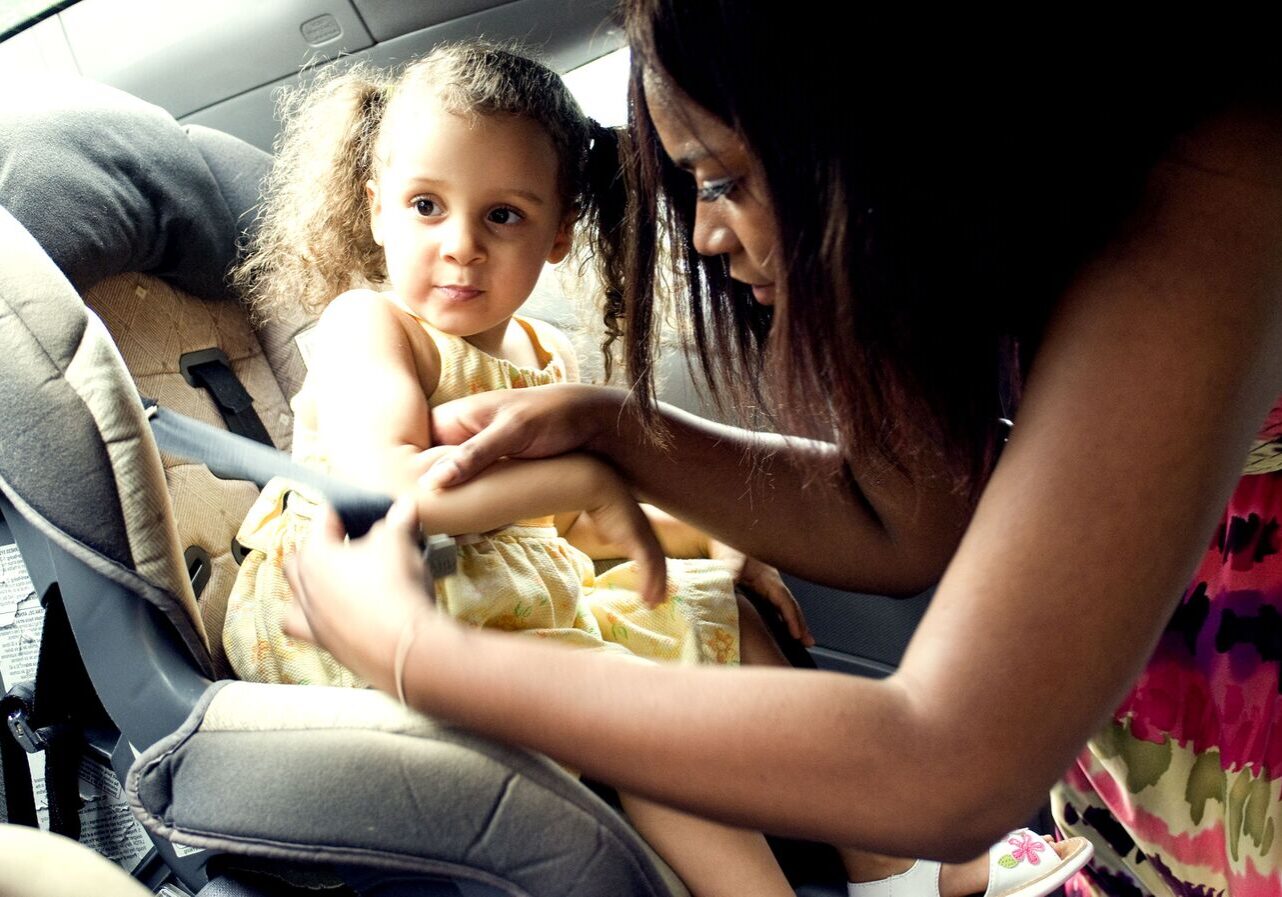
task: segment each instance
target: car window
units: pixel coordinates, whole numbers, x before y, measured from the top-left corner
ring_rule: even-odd
[[[606,127],[619,127],[627,124],[627,84],[630,61],[630,51],[624,47],[574,69],[563,76],[565,83],[585,113]]]

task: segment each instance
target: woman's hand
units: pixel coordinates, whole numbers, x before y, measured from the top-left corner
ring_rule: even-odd
[[[455,449],[437,460],[428,474],[426,485],[439,488],[466,482],[501,458],[545,458],[585,448],[620,412],[623,394],[618,390],[579,384],[561,384],[514,390],[496,390],[445,403],[431,410],[431,429],[435,443],[454,445]]]
[[[418,523],[415,502],[402,499],[394,504],[384,520],[375,525],[365,537],[348,542],[341,521],[331,508],[326,507],[316,520],[309,538],[297,554],[286,560],[285,568],[295,599],[283,624],[286,635],[314,642],[375,687],[394,693],[393,655],[402,632],[424,614],[440,625],[449,625],[448,618],[433,609],[432,584],[417,543]]]
[[[792,636],[808,647],[815,644],[799,604],[782,578],[778,569],[714,539],[709,539],[708,557],[727,563],[735,575],[735,582],[744,586],[763,598],[776,608]]]

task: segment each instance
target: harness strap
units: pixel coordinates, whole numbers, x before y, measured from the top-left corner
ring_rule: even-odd
[[[194,387],[206,389],[213,399],[229,431],[269,446],[275,445],[254,409],[252,398],[232,370],[226,354],[220,349],[212,348],[184,354],[180,359],[180,369],[187,382]]]

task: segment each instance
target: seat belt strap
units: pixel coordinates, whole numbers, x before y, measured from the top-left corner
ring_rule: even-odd
[[[252,440],[274,447],[274,443],[254,409],[252,398],[233,371],[226,355],[220,349],[214,348],[184,354],[180,359],[180,369],[187,382],[194,387],[206,389],[214,401],[229,431]]]
[[[10,744],[28,754],[45,753],[45,779],[50,831],[79,840],[81,799],[79,785],[79,768],[85,749],[84,726],[102,713],[92,685],[86,673],[61,598],[55,592],[46,598],[35,682],[15,683],[0,701],[7,731],[3,746],[8,752]],[[20,815],[10,820],[37,825],[28,763],[20,752],[11,760],[5,755],[6,798],[11,796],[9,811]]]
[[[203,463],[217,476],[228,479],[248,480],[263,488],[271,478],[281,477],[316,490],[334,507],[351,538],[362,536],[387,513],[392,501],[388,496],[361,488],[297,463],[280,451],[160,407],[154,400],[143,399],[157,446],[168,454]],[[434,578],[441,580],[455,571],[457,549],[455,540],[449,536],[433,535],[424,544],[425,557]]]
[[[0,732],[0,764],[3,768],[2,786],[3,820],[7,823],[38,827],[31,776],[31,770],[27,758],[28,751],[19,739],[30,741],[36,733],[30,732],[28,722],[32,692],[28,684],[23,683],[26,687],[16,686],[0,699],[0,718],[4,723],[4,731]]]

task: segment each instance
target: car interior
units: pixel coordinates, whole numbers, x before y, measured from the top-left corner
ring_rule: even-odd
[[[685,887],[617,812],[609,791],[581,781],[548,759],[426,718],[371,690],[268,685],[233,680],[218,635],[239,559],[234,537],[259,485],[158,446],[153,422],[171,412],[288,452],[293,430],[289,403],[306,370],[297,342],[309,319],[253,320],[224,278],[249,228],[277,132],[276,96],[324,65],[400,65],[443,41],[472,37],[517,41],[562,73],[588,113],[610,127],[626,123],[627,49],[608,0],[232,0],[214,5],[188,0],[29,0],[0,7],[0,75],[11,87],[0,99],[0,670],[5,820],[26,826],[0,826],[0,854],[17,850],[34,859],[15,868],[0,861],[0,893],[32,893],[59,869],[106,894],[235,895],[682,895]],[[844,594],[785,575],[807,616],[817,646],[786,645],[792,662],[858,675],[891,673],[929,600]],[[600,375],[596,303],[578,265],[546,269],[528,311],[571,334],[589,380]],[[825,848],[780,840],[776,849],[800,894],[839,893],[841,871]],[[661,399],[713,416],[675,336],[661,379]],[[111,861],[80,862],[71,843],[29,841],[37,817],[41,827],[82,842]]]

